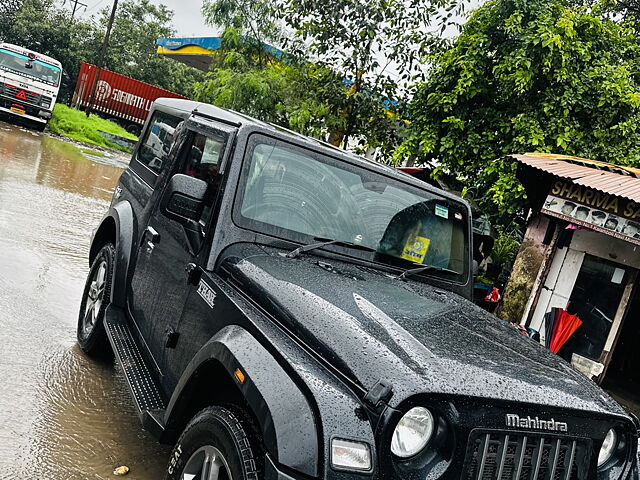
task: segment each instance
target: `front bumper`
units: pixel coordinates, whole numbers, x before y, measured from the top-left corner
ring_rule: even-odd
[[[40,123],[46,124],[51,117],[51,111],[36,105],[28,104],[20,104],[24,109],[25,113],[23,114],[11,110],[11,108],[16,102],[12,99],[0,95],[0,111],[21,118]]]

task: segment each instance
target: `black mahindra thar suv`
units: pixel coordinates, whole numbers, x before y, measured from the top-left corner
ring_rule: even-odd
[[[375,479],[432,480],[638,480],[638,423],[593,383],[565,362],[470,302],[472,286],[470,208],[463,200],[387,167],[359,158],[326,144],[232,112],[188,100],[160,99],[153,105],[130,164],[119,180],[109,210],[94,234],[89,253],[90,269],[80,309],[77,338],[83,351],[92,356],[114,356],[124,372],[143,425],[163,442],[175,445],[166,469],[166,479],[250,480]]]

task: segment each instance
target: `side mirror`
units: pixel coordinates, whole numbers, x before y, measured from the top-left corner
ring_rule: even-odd
[[[199,222],[204,208],[204,200],[208,185],[204,180],[199,179],[183,174],[176,174],[170,179],[161,199],[160,206],[161,213],[167,217],[175,221],[183,226],[188,239],[194,254],[200,249],[202,238],[202,230]]]

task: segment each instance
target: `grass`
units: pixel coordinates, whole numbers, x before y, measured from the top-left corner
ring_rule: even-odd
[[[131,134],[117,124],[93,114],[91,114],[88,118],[84,112],[71,108],[63,104],[55,104],[52,117],[49,123],[48,128],[54,133],[79,141],[103,147],[117,149],[123,151],[128,151],[124,148],[114,144],[105,139],[98,131],[102,131],[110,133],[135,140],[137,137]]]

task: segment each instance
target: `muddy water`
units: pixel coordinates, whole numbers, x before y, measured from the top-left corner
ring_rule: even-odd
[[[91,156],[64,142],[0,122],[0,480],[20,478],[43,480],[114,478],[111,471],[120,464],[131,467],[130,479],[162,479],[168,451],[141,429],[123,380],[112,364],[97,363],[85,357],[75,344],[75,329],[81,292],[88,269],[87,254],[90,235],[106,209],[114,186],[127,158]]]

